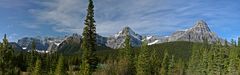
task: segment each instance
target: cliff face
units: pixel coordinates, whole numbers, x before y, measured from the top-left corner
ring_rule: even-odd
[[[206,39],[210,42],[208,43],[214,43],[218,41],[221,41],[219,42],[224,43],[224,40],[220,38],[214,33],[211,31],[207,24],[207,23],[202,20],[198,21],[194,26],[194,27],[191,28],[186,30],[187,31],[179,31],[173,34],[171,34],[173,35],[166,40],[169,41],[184,41],[199,42],[203,42],[204,39]]]

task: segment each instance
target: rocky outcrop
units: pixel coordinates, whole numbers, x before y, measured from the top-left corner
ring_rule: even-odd
[[[214,43],[218,41],[222,42],[223,44],[224,42],[224,40],[223,40],[216,35],[216,34],[211,31],[207,24],[207,23],[202,20],[198,21],[194,26],[194,27],[191,28],[186,30],[187,31],[179,31],[172,34],[171,37],[170,37],[166,40],[170,42],[173,41],[184,41],[199,42],[203,42],[204,39],[206,39],[210,42],[208,43]]]
[[[122,28],[124,29],[113,36],[109,37],[107,41],[106,46],[110,47],[111,48],[117,49],[118,48],[123,48],[124,46],[124,42],[127,35],[131,36],[130,37],[130,41],[132,46],[140,46],[141,44],[142,36],[138,34],[135,33],[131,28],[127,27],[124,27],[126,28]]]

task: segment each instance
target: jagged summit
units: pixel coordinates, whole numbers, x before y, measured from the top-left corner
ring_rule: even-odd
[[[116,34],[115,33],[115,37],[121,36],[132,35],[137,35],[137,36],[139,35],[135,33],[130,27],[127,26],[125,27],[120,31]]]
[[[209,28],[207,23],[203,20],[198,20],[200,21],[197,21],[193,28],[189,29],[191,31],[206,32],[211,32],[210,28]]]
[[[135,46],[139,46],[143,43],[141,42],[147,40],[148,45],[150,45],[167,42],[178,41],[184,41],[199,42],[203,42],[204,39],[207,38],[210,44],[211,43],[215,43],[218,41],[219,41],[224,44],[224,40],[216,35],[214,32],[212,32],[208,26],[208,24],[203,20],[198,20],[192,27],[183,31],[179,31],[175,32],[171,35],[167,37],[163,37],[157,36],[148,35],[144,36],[145,35],[140,35],[135,32],[129,27],[127,26],[122,28],[122,30],[118,32],[114,35],[109,37],[103,37],[99,35],[97,35],[96,39],[98,46],[103,46],[113,48],[115,49],[124,47],[124,42],[127,34],[128,35],[130,36],[130,41],[132,46],[137,47]],[[68,48],[70,48],[69,46],[74,46],[72,48],[78,47],[81,43],[81,35],[75,34],[74,34],[67,37],[57,38],[42,38],[38,37],[34,38],[29,37],[20,39],[17,44],[24,50],[29,50],[31,47],[31,42],[32,40],[36,40],[37,48],[39,50],[48,50],[46,51],[53,50],[65,50]]]
[[[113,36],[108,38],[107,43],[106,45],[111,48],[122,48],[123,47],[126,36],[127,35],[131,36],[130,37],[132,46],[140,46],[141,44],[142,36],[136,33],[129,27],[124,27],[123,29]]]
[[[187,31],[175,32],[169,39],[168,37],[168,41],[186,41],[199,42],[203,42],[203,39],[206,38],[207,38],[210,43],[214,43],[218,41],[223,42],[225,41],[223,40],[216,35],[215,33],[211,32],[211,31],[206,22],[202,20],[198,20],[200,21],[197,21],[195,25],[191,28],[186,30]]]

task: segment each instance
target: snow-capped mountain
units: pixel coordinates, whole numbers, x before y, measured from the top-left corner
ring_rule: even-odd
[[[222,42],[223,44],[224,40],[220,38],[216,35],[216,34],[211,31],[207,24],[207,23],[202,20],[198,21],[197,22],[194,26],[194,27],[191,28],[186,30],[187,31],[178,31],[172,34],[167,40],[168,42],[173,41],[184,41],[199,42],[203,42],[204,37],[205,38],[208,39],[209,43],[214,43],[218,41]]]
[[[216,35],[216,34],[212,32],[205,21],[201,20],[199,20],[199,22],[198,20],[194,26],[190,28],[185,30],[186,31],[177,31],[175,32],[170,36],[159,37],[155,36],[147,36],[142,40],[146,40],[148,43],[148,45],[151,45],[161,43],[167,42],[180,41],[184,41],[199,42],[203,42],[204,39],[206,39],[210,42],[208,43],[214,43],[218,41],[219,41],[223,44],[224,44],[224,40]]]
[[[162,37],[149,35],[147,36],[143,36],[136,33],[129,27],[125,27],[119,32],[109,37],[104,37],[100,35],[97,34],[96,41],[98,46],[100,46],[109,47],[114,49],[123,48],[124,46],[124,42],[127,35],[131,36],[130,37],[130,39],[131,45],[135,47],[140,46],[143,41],[146,41],[148,44],[149,45],[157,44],[166,42],[179,41],[184,41],[199,42],[203,42],[203,39],[208,39],[209,43],[214,43],[218,41],[219,41],[224,44],[224,40],[219,37],[214,33],[211,31],[207,24],[207,23],[202,20],[198,21],[197,21],[195,25],[192,27],[183,31],[177,31],[172,34],[173,35],[168,36],[164,36]],[[18,40],[17,44],[24,50],[31,50],[31,44],[34,39],[37,47],[37,50],[42,51],[46,51],[50,52],[53,51],[71,49],[69,50],[80,49],[77,47],[80,47],[82,39],[82,36],[78,34],[73,34],[73,35],[62,37],[47,37],[43,38],[37,37],[36,38],[30,37],[26,37]]]
[[[64,40],[62,37],[47,37],[43,38],[39,37],[25,37],[23,38],[18,40],[17,44],[21,47],[22,47],[23,50],[31,50],[32,46],[33,39],[35,42],[36,46],[36,50],[41,51],[56,50],[57,46]]]
[[[136,33],[129,27],[124,27],[123,30],[122,30],[113,36],[110,36],[107,41],[106,46],[110,47],[111,48],[117,49],[118,48],[123,48],[124,46],[124,42],[127,35],[131,36],[130,37],[131,45],[134,46],[140,46],[142,41],[140,40],[142,40],[142,36]]]
[[[165,42],[167,42],[167,40],[168,36],[161,37],[159,36],[145,36],[143,40],[141,41],[146,41],[148,44],[149,45],[157,44]]]
[[[31,50],[32,46],[33,39],[35,42],[37,51],[38,50],[47,50],[48,46],[48,44],[44,42],[45,41],[38,38],[29,37],[25,37],[23,38],[18,40],[18,42],[17,42],[19,45],[20,46],[25,50]]]

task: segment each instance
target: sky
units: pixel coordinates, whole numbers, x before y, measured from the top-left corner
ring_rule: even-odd
[[[199,20],[205,20],[209,26],[211,30],[221,37],[228,40],[232,39],[236,39],[240,34],[240,4],[239,6],[240,0],[94,0],[95,10],[95,17],[97,28],[97,33],[104,36],[109,36],[113,35],[119,31],[124,27],[128,26],[133,29],[136,33],[144,35],[153,35],[162,36],[171,35],[174,31],[184,30],[191,27]],[[16,41],[22,37],[49,36],[62,36],[69,35],[73,33],[81,34],[83,30],[86,11],[88,3],[88,0],[0,0],[0,36],[7,34],[10,41]]]

